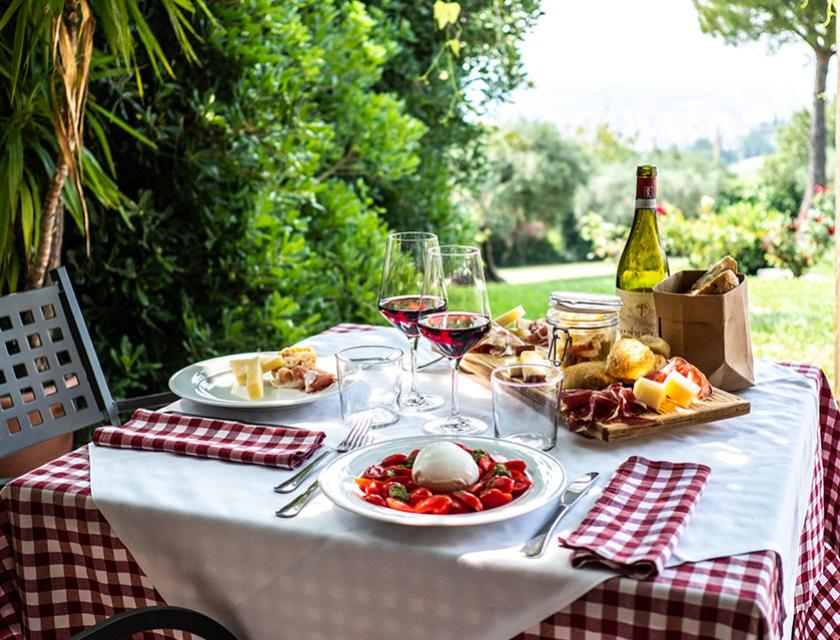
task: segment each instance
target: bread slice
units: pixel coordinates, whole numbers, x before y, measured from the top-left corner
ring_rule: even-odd
[[[694,295],[709,293],[700,291],[705,288],[712,282],[726,272],[731,272],[734,276],[738,271],[738,265],[736,260],[732,257],[727,255],[714,265],[694,283],[688,293]],[[736,279],[735,277],[737,287],[737,276]]]
[[[688,295],[721,295],[733,289],[738,286],[739,282],[737,275],[731,271],[724,271],[699,289],[691,291]]]

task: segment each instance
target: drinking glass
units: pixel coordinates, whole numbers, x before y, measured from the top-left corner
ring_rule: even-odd
[[[534,364],[527,366],[528,376],[523,377],[521,365],[502,366],[494,369],[491,375],[492,403],[495,437],[521,443],[544,450],[552,449],[556,445],[559,414],[555,409],[563,379],[563,373],[551,365]]]
[[[439,246],[436,234],[422,232],[391,233],[387,239],[385,256],[379,291],[379,311],[394,326],[402,331],[409,341],[410,387],[408,393],[402,395],[400,406],[407,410],[427,411],[444,405],[444,398],[436,394],[420,392],[417,387],[417,373],[416,354],[420,335],[417,324],[420,311],[425,305],[431,310],[445,310],[445,302],[442,297],[430,296],[421,300],[424,277],[428,267],[428,249]]]
[[[458,435],[480,433],[487,429],[487,424],[475,418],[461,415],[459,408],[457,387],[460,363],[463,356],[486,336],[491,327],[490,310],[480,250],[476,247],[452,245],[429,248],[423,291],[423,302],[418,323],[420,333],[437,347],[438,351],[448,358],[451,366],[451,411],[450,416],[429,421],[423,426],[426,432],[436,434]],[[435,301],[444,300],[443,308],[435,308]]]
[[[363,416],[371,418],[373,428],[383,427],[394,423],[399,419],[399,410],[398,406],[401,388],[402,362],[402,351],[390,346],[364,345],[344,349],[336,353],[337,375],[339,384],[342,421],[349,426],[355,419]]]

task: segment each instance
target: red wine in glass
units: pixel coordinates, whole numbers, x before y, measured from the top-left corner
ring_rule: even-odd
[[[379,311],[392,325],[399,329],[409,338],[418,336],[417,324],[420,313],[433,313],[445,311],[447,305],[445,300],[440,297],[423,297],[419,295],[402,295],[384,299],[379,302]]]
[[[435,313],[424,313],[418,325],[422,335],[437,346],[438,350],[450,359],[460,359],[483,339],[490,330],[490,318],[476,313],[458,312],[437,312]]]

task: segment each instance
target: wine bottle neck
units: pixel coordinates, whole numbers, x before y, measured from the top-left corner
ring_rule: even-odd
[[[656,175],[637,175],[636,196],[636,202],[635,207],[637,211],[640,209],[656,209]]]

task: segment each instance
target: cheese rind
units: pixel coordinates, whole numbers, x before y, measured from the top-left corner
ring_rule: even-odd
[[[663,385],[666,396],[676,404],[684,408],[689,406],[698,398],[701,388],[692,381],[676,371],[672,371],[666,378]]]
[[[495,319],[496,323],[504,327],[506,327],[516,322],[525,315],[525,308],[521,305],[519,305],[502,314]]]
[[[636,380],[633,389],[633,393],[637,400],[655,411],[659,411],[666,397],[665,388],[663,384],[643,377]]]

